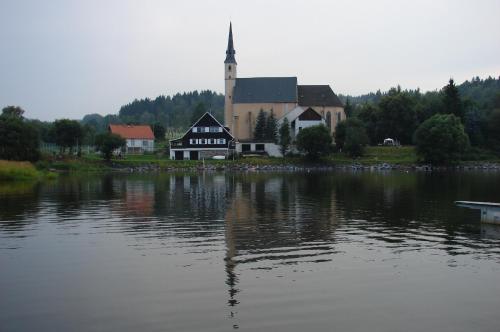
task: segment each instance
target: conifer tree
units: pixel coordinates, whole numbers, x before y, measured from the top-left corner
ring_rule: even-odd
[[[267,117],[266,121],[265,136],[265,140],[272,142],[276,142],[277,132],[277,122],[272,111],[269,117]]]
[[[464,115],[464,106],[459,93],[458,89],[454,83],[454,79],[450,79],[448,84],[443,89],[443,101],[445,113],[454,115],[458,117],[463,121]]]
[[[261,109],[257,117],[254,132],[254,139],[258,141],[263,141],[266,137],[266,115],[262,109]]]

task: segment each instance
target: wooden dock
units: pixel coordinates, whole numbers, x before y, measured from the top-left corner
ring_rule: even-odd
[[[479,209],[481,212],[481,222],[487,223],[498,224],[500,225],[500,203],[485,202],[469,201],[456,201],[455,204],[460,207],[463,207],[473,209]]]

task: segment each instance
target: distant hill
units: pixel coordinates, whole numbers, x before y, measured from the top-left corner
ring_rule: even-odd
[[[121,107],[118,114],[111,114],[104,116],[97,114],[90,114],[83,117],[82,122],[95,128],[99,131],[104,130],[110,123],[125,124],[149,124],[160,123],[167,128],[183,129],[190,126],[191,118],[197,105],[203,103],[206,110],[211,112],[219,121],[223,121],[224,95],[208,90],[200,92],[196,91],[179,94],[172,96],[160,96],[152,100],[148,98],[137,100]]]
[[[457,86],[458,89],[462,98],[467,99],[473,102],[481,109],[488,109],[492,108],[496,94],[500,93],[500,77],[494,78],[490,77],[483,79],[477,77],[470,79]],[[355,105],[367,103],[375,103],[379,101],[381,97],[385,95],[388,92],[381,92],[380,90],[357,96],[338,95],[344,104],[348,98],[351,104]],[[409,90],[408,92],[419,94],[434,94],[438,91],[422,92],[418,90]],[[444,82],[443,86],[448,83]]]

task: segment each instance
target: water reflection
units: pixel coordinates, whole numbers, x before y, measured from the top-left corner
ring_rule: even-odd
[[[16,187],[0,187],[0,249],[21,249],[26,243],[18,239],[39,236],[38,228],[47,223],[56,226],[54,238],[70,235],[84,237],[90,234],[120,234],[132,239],[127,245],[146,253],[161,249],[167,255],[194,257],[194,261],[218,260],[223,272],[227,306],[234,326],[238,327],[238,308],[242,303],[245,291],[241,281],[245,274],[259,273],[287,267],[300,271],[312,265],[333,264],[349,252],[355,260],[353,249],[374,252],[369,259],[384,261],[388,256],[414,252],[451,257],[469,255],[478,260],[500,261],[500,233],[497,226],[479,224],[476,213],[454,207],[455,200],[473,200],[492,201],[499,197],[500,175],[476,173],[447,174],[389,173],[340,173],[274,173],[188,173],[153,175],[117,175],[74,177],[62,177],[56,182]],[[455,261],[450,259],[448,265],[454,267]]]

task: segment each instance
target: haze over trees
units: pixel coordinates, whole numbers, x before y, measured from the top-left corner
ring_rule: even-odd
[[[37,128],[23,118],[24,110],[19,107],[9,106],[3,109],[0,118],[0,159],[13,160],[22,160],[35,161],[39,159],[39,141]]]

